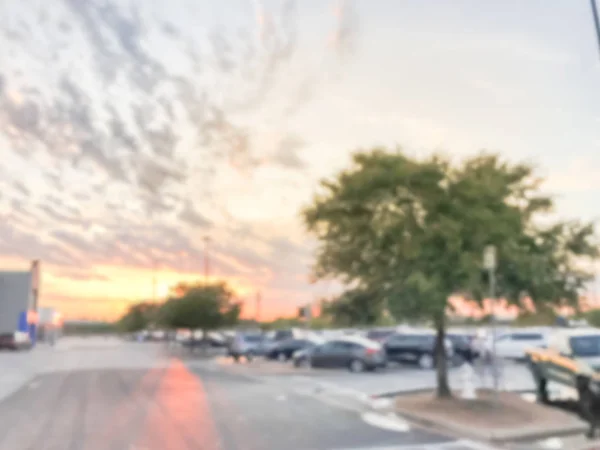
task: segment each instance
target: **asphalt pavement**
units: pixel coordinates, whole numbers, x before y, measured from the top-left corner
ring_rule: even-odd
[[[22,388],[0,402],[0,449],[97,450],[184,450],[188,449],[219,450],[368,450],[420,449],[455,450],[482,449],[489,448],[396,423],[393,419],[344,409],[322,401],[316,396],[302,395],[280,383],[270,383],[257,378],[227,373],[212,366],[191,368],[177,359],[163,360],[157,358],[155,367],[149,365],[150,357],[143,359],[138,368],[123,364],[124,368],[115,367],[118,359],[128,360],[146,348],[142,346],[87,351],[87,358],[95,363],[65,366],[58,370],[39,374],[28,381]],[[66,352],[55,353],[55,358],[66,357]],[[110,363],[110,367],[101,367],[103,359]]]

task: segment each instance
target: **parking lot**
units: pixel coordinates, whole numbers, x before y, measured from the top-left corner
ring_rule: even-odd
[[[436,370],[425,370],[407,365],[391,365],[384,369],[380,369],[374,372],[352,373],[344,369],[323,369],[295,368],[289,363],[285,363],[256,359],[251,362],[234,363],[230,358],[222,357],[216,359],[216,363],[221,366],[250,373],[256,373],[262,376],[292,376],[299,381],[326,384],[343,389],[351,390],[371,396],[383,396],[421,390],[433,389],[436,385]],[[535,388],[532,378],[525,364],[509,361],[502,361],[499,389],[516,392],[532,392]],[[449,381],[452,388],[458,390],[462,388],[464,381],[460,366],[449,370]],[[493,388],[493,382],[491,374],[487,373],[476,377],[477,387]]]

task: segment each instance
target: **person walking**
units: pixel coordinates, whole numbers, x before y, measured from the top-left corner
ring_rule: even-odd
[[[479,380],[480,387],[488,387],[487,378],[490,377],[491,381],[490,385],[493,385],[495,367],[492,348],[492,337],[488,335],[484,329],[479,329],[473,341],[474,353],[477,355],[474,364]]]

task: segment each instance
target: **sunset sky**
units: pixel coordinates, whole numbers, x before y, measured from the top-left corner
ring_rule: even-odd
[[[118,0],[106,1],[39,1],[4,0],[0,6],[0,268],[28,268],[30,259],[42,260],[41,304],[57,306],[67,317],[115,318],[133,301],[151,297],[154,264],[159,296],[177,281],[199,279],[203,272],[203,236],[210,236],[210,276],[228,280],[247,303],[244,314],[253,316],[256,291],[262,294],[262,318],[294,313],[298,306],[341,288],[335,283],[308,283],[314,243],[304,232],[297,212],[311,199],[317,181],[347,166],[351,151],[378,145],[400,145],[417,156],[440,150],[458,158],[481,149],[497,150],[507,157],[536,163],[547,178],[546,189],[556,195],[559,216],[595,219],[600,212],[600,57],[588,1],[381,0],[333,2],[323,0],[281,1]]]

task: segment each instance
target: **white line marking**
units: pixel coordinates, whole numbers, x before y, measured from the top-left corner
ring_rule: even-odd
[[[552,449],[550,450],[558,449],[556,450],[561,449],[564,447],[563,443],[561,439],[554,437],[556,438],[549,438],[542,441],[538,441],[538,445],[543,448],[546,449]]]
[[[40,384],[40,382],[36,381],[32,381],[34,382],[29,383],[28,387],[29,389],[33,389],[37,388]]]
[[[527,402],[534,403],[536,402],[536,394],[532,393],[523,393],[525,394],[521,394],[520,397]]]
[[[384,415],[376,413],[370,412],[366,412],[361,415],[362,420],[372,426],[384,429],[391,431],[403,432],[407,432],[411,429],[408,423],[401,419],[397,416],[393,414],[388,414]]]
[[[457,446],[455,445],[464,446],[473,450],[499,450],[497,449],[499,448],[490,446],[490,445],[477,442],[466,439],[462,439],[453,443],[452,445]],[[445,444],[451,447],[449,448],[453,447],[449,444]],[[441,449],[444,447],[440,447]]]

